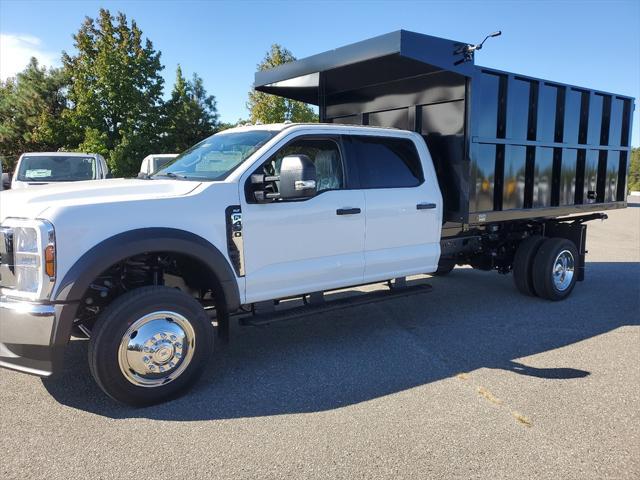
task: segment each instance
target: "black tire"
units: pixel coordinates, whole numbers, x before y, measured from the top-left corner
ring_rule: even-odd
[[[199,377],[211,354],[214,342],[214,328],[206,312],[195,299],[176,289],[165,287],[152,286],[133,290],[116,299],[101,313],[92,330],[88,352],[90,372],[100,387],[107,395],[120,402],[137,407],[160,403],[176,397],[185,392]],[[159,312],[171,312],[182,321],[187,320],[187,328],[194,340],[185,347],[178,343],[180,355],[172,357],[170,367],[162,365],[169,370],[173,369],[176,376],[166,383],[155,386],[143,386],[126,377],[124,371],[130,377],[134,374],[134,370],[121,367],[121,354],[120,345],[132,324]],[[154,352],[158,349],[157,345],[165,340],[157,340],[150,355],[155,368]],[[165,317],[158,320],[165,325],[179,325]],[[135,330],[127,337],[134,340],[139,334]],[[152,343],[156,336],[147,339]],[[149,376],[157,373],[148,371]],[[190,354],[183,353],[182,347]],[[145,363],[150,358],[145,356]],[[176,374],[175,370],[182,370]],[[140,341],[144,340],[141,334]],[[142,350],[138,350],[142,356]]]
[[[535,256],[544,240],[540,235],[532,235],[521,242],[516,251],[513,263],[513,277],[516,288],[524,295],[537,296],[533,284],[533,265]]]
[[[579,259],[577,249],[574,243],[566,239],[560,238],[548,238],[542,243],[535,257],[533,267],[533,283],[535,291],[539,297],[554,301],[561,300],[569,296],[575,286],[577,279],[577,271]],[[562,252],[565,259],[571,259],[571,276],[568,272],[563,276],[556,276],[558,283],[554,280],[554,271],[556,267],[556,261],[559,257]],[[559,279],[565,280],[567,285],[558,286]]]
[[[446,259],[441,259],[439,263],[436,271],[432,273],[432,275],[439,276],[445,276],[449,274],[455,268],[456,264],[454,260]]]

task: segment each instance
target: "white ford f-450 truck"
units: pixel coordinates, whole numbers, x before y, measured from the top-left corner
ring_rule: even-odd
[[[429,152],[423,138],[415,133],[390,129],[328,125],[267,125],[234,129],[213,136],[196,145],[149,179],[111,179],[5,192],[1,196],[0,366],[46,376],[61,368],[63,351],[75,327],[90,335],[89,362],[91,372],[102,389],[116,400],[138,405],[158,402],[173,395],[195,380],[213,349],[214,328],[205,306],[215,306],[219,329],[233,311],[258,303],[436,271],[441,259],[442,198]],[[533,236],[527,237],[546,248],[537,294],[562,298],[574,287],[578,249],[571,241]],[[523,282],[534,281],[528,257]]]
[[[405,276],[427,273],[445,274],[457,265],[512,274],[518,291],[552,301],[566,298],[585,274],[587,221],[607,216],[600,211],[626,207],[626,176],[630,154],[632,98],[475,66],[459,43],[402,30],[255,74],[255,89],[318,105],[321,124],[259,125],[232,129],[205,139],[147,178],[88,181],[0,193],[0,366],[48,377],[59,370],[72,333],[89,335],[88,366],[99,386],[114,399],[138,406],[162,401],[181,392],[197,378],[213,348],[214,333],[227,340],[231,318],[256,323],[337,306],[322,299],[325,291],[387,280],[393,291],[402,292]]]
[[[204,306],[215,306],[219,324],[242,306],[437,270],[440,253],[442,199],[428,149],[419,134],[388,129],[318,125],[271,125],[232,129],[204,140],[148,179],[111,179],[5,192],[1,196],[0,265],[0,366],[47,376],[61,367],[63,351],[75,326],[90,334],[89,361],[91,372],[102,389],[116,399],[136,405],[159,401],[187,387],[196,377],[212,350],[214,329]]]

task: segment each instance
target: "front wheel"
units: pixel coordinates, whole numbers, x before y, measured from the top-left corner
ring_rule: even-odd
[[[559,238],[550,238],[543,241],[534,259],[533,266],[533,286],[536,294],[542,298],[555,301],[568,297],[574,287],[577,280],[577,271],[579,259],[575,244],[567,239]]]
[[[143,406],[163,402],[184,392],[200,375],[213,349],[214,329],[205,311],[197,301],[181,291],[165,287],[143,287],[129,292],[118,298],[101,313],[93,329],[89,344],[89,365],[91,373],[102,390],[116,400],[134,406]]]

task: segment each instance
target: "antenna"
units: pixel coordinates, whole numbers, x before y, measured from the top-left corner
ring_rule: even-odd
[[[463,54],[463,58],[459,60],[454,63],[456,66],[465,62],[473,60],[474,53],[477,51],[482,49],[484,44],[487,40],[487,39],[500,36],[503,33],[500,31],[496,31],[486,36],[481,43],[473,45],[474,44],[468,44],[463,46],[455,51],[454,54]]]

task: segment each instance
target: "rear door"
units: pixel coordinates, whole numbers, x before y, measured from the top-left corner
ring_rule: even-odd
[[[359,185],[365,196],[365,282],[384,280],[396,277],[435,271],[440,256],[441,206],[441,196],[430,169],[426,179],[417,146],[411,138],[382,136],[352,135],[349,140],[349,160],[355,160],[359,177]],[[421,146],[424,150],[422,154],[428,155],[427,147]]]

